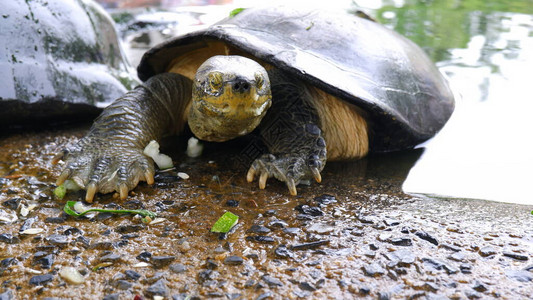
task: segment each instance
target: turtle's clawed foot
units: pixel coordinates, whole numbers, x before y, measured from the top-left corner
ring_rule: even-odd
[[[142,153],[142,149],[119,147],[113,146],[103,141],[95,141],[82,139],[77,145],[61,152],[55,156],[52,162],[57,163],[60,159],[65,161],[62,171],[57,179],[56,184],[61,185],[68,179],[72,180],[79,186],[87,191],[84,199],[88,202],[92,202],[96,193],[109,193],[115,191],[119,194],[121,199],[127,198],[129,191],[136,187],[139,181],[145,181],[149,184],[154,184],[154,166],[152,161]]]
[[[267,154],[262,156],[254,161],[248,171],[247,176],[247,181],[252,183],[256,175],[259,175],[259,188],[264,190],[268,178],[273,177],[283,182],[285,182],[291,195],[295,196],[297,193],[296,185],[302,180],[314,178],[318,183],[322,180],[320,172],[322,168],[322,164],[320,160],[311,158],[307,160],[297,155],[292,154],[282,155],[278,157],[271,154]]]

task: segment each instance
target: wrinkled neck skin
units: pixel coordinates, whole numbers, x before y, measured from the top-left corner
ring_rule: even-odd
[[[253,60],[238,56],[214,56],[201,65],[197,72],[193,83],[192,104],[189,112],[188,123],[193,133],[197,138],[208,141],[222,142],[248,134],[258,126],[271,104],[271,98],[270,83],[266,70]]]

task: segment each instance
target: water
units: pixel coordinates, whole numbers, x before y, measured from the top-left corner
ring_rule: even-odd
[[[449,122],[439,134],[425,145],[425,152],[412,169],[403,185],[404,191],[409,192],[461,198],[471,198],[527,204],[533,204],[533,195],[529,189],[533,176],[533,144],[531,140],[533,124],[530,120],[533,107],[532,91],[533,49],[533,1],[429,1],[425,4],[421,2],[407,1],[394,6],[394,1],[387,1],[376,11],[378,19],[415,41],[429,53],[444,74],[448,76],[451,86],[458,96],[456,110]]]
[[[433,139],[421,146],[425,148],[423,155],[410,171],[403,185],[404,192],[444,197],[468,198],[527,204],[533,204],[533,195],[528,187],[533,180],[533,152],[531,139],[533,128],[531,117],[533,110],[533,0],[499,1],[468,0],[416,1],[411,0],[307,1],[290,1],[294,5],[314,6],[324,8],[361,9],[382,23],[410,38],[424,49],[448,78],[457,98],[456,110],[445,128]],[[254,0],[234,0],[233,5],[219,7],[204,16],[214,15],[215,10],[217,18],[207,18],[214,21],[236,7],[249,7],[262,2]],[[284,4],[288,1],[273,1]]]

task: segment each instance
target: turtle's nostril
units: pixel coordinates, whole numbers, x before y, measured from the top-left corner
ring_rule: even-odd
[[[234,83],[233,84],[233,91],[237,93],[244,93],[250,90],[250,85],[246,80],[240,79],[236,79]]]

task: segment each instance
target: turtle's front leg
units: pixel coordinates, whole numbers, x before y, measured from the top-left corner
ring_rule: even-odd
[[[160,74],[152,78],[142,85],[129,92],[107,107],[95,121],[89,132],[75,145],[62,151],[53,161],[57,162],[62,158],[65,162],[62,172],[57,180],[57,184],[61,184],[67,179],[72,179],[82,188],[87,190],[86,201],[91,202],[96,192],[106,193],[117,191],[122,199],[126,198],[128,191],[133,189],[142,179],[151,185],[154,181],[154,167],[152,159],[143,154],[143,150],[151,140],[159,140],[164,134],[179,131],[185,124],[184,113],[191,97],[191,81],[187,78],[177,74]]]
[[[259,176],[259,187],[264,190],[268,178],[273,177],[286,183],[291,195],[297,195],[296,186],[303,180],[315,179],[319,183],[322,179],[320,173],[326,164],[326,144],[320,128],[320,121],[309,92],[305,86],[297,81],[286,78],[278,72],[270,74],[272,84],[273,104],[259,128],[260,134],[270,153],[262,156],[253,162],[247,174],[247,182],[253,182],[255,175]]]

